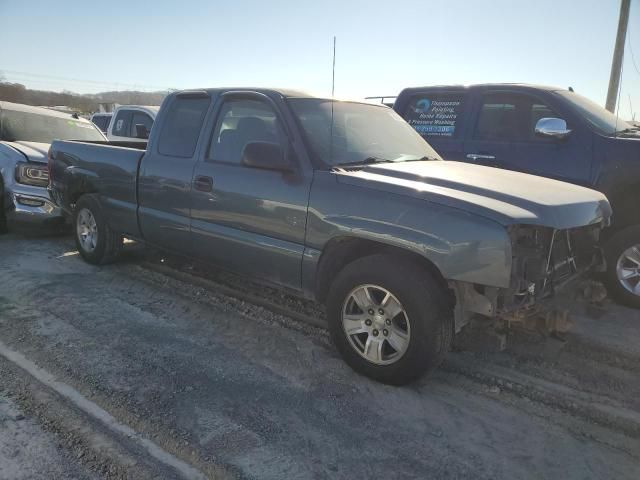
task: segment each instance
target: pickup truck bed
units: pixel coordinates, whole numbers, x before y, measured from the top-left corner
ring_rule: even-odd
[[[65,204],[68,209],[81,194],[89,192],[99,195],[105,207],[105,212],[109,222],[117,223],[123,234],[138,238],[141,236],[137,220],[137,177],[140,164],[146,150],[146,142],[92,142],[58,141],[56,147],[65,152],[57,157],[57,162],[50,164],[50,175],[56,179],[56,185],[63,186],[61,190],[52,190],[52,195],[59,204]]]

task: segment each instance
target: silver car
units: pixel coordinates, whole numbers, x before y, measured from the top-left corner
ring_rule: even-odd
[[[93,123],[79,117],[43,108],[7,102],[0,102],[0,231],[7,231],[7,224],[22,223],[41,225],[63,223],[64,219],[59,208],[51,201],[47,190],[48,180],[47,152],[52,141],[56,139],[91,141],[106,141],[105,137]]]

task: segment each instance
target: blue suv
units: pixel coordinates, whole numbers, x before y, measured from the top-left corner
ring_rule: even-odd
[[[613,208],[613,225],[603,233],[603,239],[607,268],[604,279],[610,293],[623,303],[640,309],[640,126],[626,122],[584,97],[570,90],[522,84],[486,84],[470,86],[443,86],[408,88],[399,93],[393,108],[430,143],[444,159],[485,165],[553,178],[599,190],[607,196]],[[556,198],[563,192],[554,191],[548,193]]]

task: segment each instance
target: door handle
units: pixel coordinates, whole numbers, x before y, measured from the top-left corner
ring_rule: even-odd
[[[470,159],[474,161],[478,160],[479,159],[485,159],[494,160],[496,156],[492,155],[482,154],[471,153],[466,155],[466,158]]]
[[[213,189],[213,181],[212,177],[201,175],[197,175],[194,180],[194,188],[199,191],[206,192],[211,192]]]

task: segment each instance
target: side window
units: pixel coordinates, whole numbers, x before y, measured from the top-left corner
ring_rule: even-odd
[[[136,125],[140,124],[144,125],[147,131],[150,132],[153,124],[153,120],[148,114],[141,112],[134,111],[132,117],[129,136],[136,137]]]
[[[236,164],[240,164],[246,144],[253,142],[263,142],[282,143],[283,135],[276,114],[270,106],[261,101],[249,99],[228,100],[224,103],[218,115],[207,157],[208,161],[216,161]]]
[[[113,126],[112,133],[113,135],[126,137],[129,136],[130,123],[131,115],[131,111],[127,110],[120,110],[117,115],[113,120]]]
[[[178,96],[174,99],[169,108],[169,111],[163,123],[158,148],[159,153],[164,155],[188,158],[193,156],[196,147],[203,121],[210,103],[210,97],[186,97],[182,98]]]
[[[475,134],[475,138],[480,140],[499,141],[518,141],[521,137],[521,129],[519,128],[518,107],[519,103],[517,95],[507,94],[489,94],[484,96],[478,120]]]
[[[513,142],[547,142],[552,140],[535,135],[535,125],[539,119],[547,117],[561,118],[553,110],[537,98],[525,94],[505,93],[491,93],[484,95],[474,138],[479,140]]]
[[[464,106],[464,93],[454,93],[436,92],[431,94],[427,93],[417,95],[412,98],[404,115],[405,120],[421,135],[426,138],[435,137],[454,137],[458,126],[459,118],[462,114]]]

